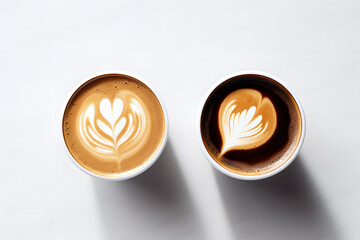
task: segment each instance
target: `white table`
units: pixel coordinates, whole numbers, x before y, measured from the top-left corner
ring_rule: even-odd
[[[5,1],[0,3],[0,239],[245,239],[358,239],[360,234],[359,187],[360,177],[360,107],[359,81],[360,57],[360,1],[102,1]],[[289,168],[279,175],[263,181],[247,182],[232,179],[214,170],[202,154],[196,142],[195,119],[198,106],[207,89],[222,76],[245,69],[262,70],[278,76],[293,88],[302,102],[307,118],[307,135],[300,156]],[[142,175],[131,180],[117,183],[105,182],[91,178],[80,171],[67,159],[62,147],[60,124],[61,109],[67,96],[76,84],[90,74],[109,69],[125,70],[141,76],[157,89],[167,106],[170,120],[170,140],[162,156],[155,165]]]

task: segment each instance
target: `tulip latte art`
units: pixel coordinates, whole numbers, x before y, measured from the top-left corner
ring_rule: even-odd
[[[94,101],[84,102],[84,106],[86,110],[80,113],[79,123],[78,127],[81,141],[85,148],[96,156],[108,161],[116,161],[120,164],[121,160],[135,154],[141,149],[148,138],[149,133],[145,130],[150,127],[151,123],[148,112],[141,100],[136,95],[129,91],[121,90],[111,103],[109,98],[104,98],[99,101]]]
[[[222,145],[220,154],[222,155],[231,150],[239,150],[255,148],[265,143],[274,133],[276,126],[276,112],[274,106],[268,98],[262,98],[261,92],[251,89],[241,89],[235,91],[227,96],[221,104],[219,112],[219,127],[223,143]]]
[[[123,75],[105,75],[90,82],[79,88],[70,101],[65,112],[63,128],[64,132],[65,141],[69,150],[77,162],[89,170],[101,175],[112,176],[119,176],[128,174],[144,166],[157,152],[164,138],[164,114],[157,98],[147,86],[139,81]]]
[[[286,162],[299,144],[301,132],[301,118],[299,109],[292,95],[283,87],[278,83],[268,78],[262,76],[249,74],[232,78],[219,85],[209,96],[203,108],[200,121],[200,128],[203,142],[207,151],[213,159],[223,167],[233,172],[244,175],[256,175],[265,173],[274,170]]]

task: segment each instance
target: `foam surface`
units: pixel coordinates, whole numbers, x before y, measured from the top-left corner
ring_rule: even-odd
[[[158,151],[164,138],[165,126],[164,114],[160,103],[153,92],[144,84],[137,80],[124,75],[110,75],[92,80],[78,89],[72,97],[65,112],[63,127],[65,141],[69,150],[77,162],[89,170],[98,174],[105,175],[117,176],[129,174],[132,170],[146,165]]]
[[[269,98],[263,98],[259,91],[252,89],[239,89],[228,95],[221,104],[219,111],[218,122],[222,140],[222,145],[220,155],[222,155],[231,150],[253,149],[265,143],[273,134],[275,130],[277,121],[276,112],[274,106]]]
[[[290,92],[280,84],[269,78],[263,76],[252,74],[234,77],[220,84],[209,96],[203,108],[201,116],[201,133],[203,142],[209,154],[219,165],[232,172],[243,175],[259,175],[272,171],[285,163],[292,155],[296,149],[299,143],[302,129],[301,114],[296,102]]]

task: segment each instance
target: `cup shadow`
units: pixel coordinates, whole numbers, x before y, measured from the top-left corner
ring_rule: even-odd
[[[243,181],[231,178],[219,172],[214,169],[215,176],[221,193],[223,202],[235,239],[290,239],[294,240],[301,239],[340,239],[337,230],[337,226],[332,218],[320,193],[305,168],[302,157],[298,156],[292,164],[287,169],[273,177],[258,181]]]
[[[107,182],[103,180],[93,179],[100,219],[103,225],[105,239],[163,239],[182,238],[197,238],[199,235],[200,223],[196,214],[195,208],[191,199],[176,158],[171,142],[169,140],[162,154],[155,164],[145,172],[138,176],[128,180],[117,182]]]

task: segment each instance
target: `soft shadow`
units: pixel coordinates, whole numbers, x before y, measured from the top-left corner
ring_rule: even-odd
[[[200,224],[196,215],[195,208],[192,202],[179,167],[171,142],[169,141],[162,154],[155,164],[145,172],[138,176],[131,179],[120,182],[108,182],[101,180],[94,179],[95,194],[97,198],[100,218],[104,227],[104,233],[105,239],[160,239],[181,238],[187,236],[194,239],[199,235]]]
[[[282,172],[275,176],[263,180],[250,182],[233,179],[215,170],[214,171],[218,185],[233,233],[236,239],[289,239],[293,240],[314,239],[339,239],[337,232],[337,228],[322,198],[321,194],[314,185],[314,183],[304,167],[302,157],[298,156],[292,164]]]

